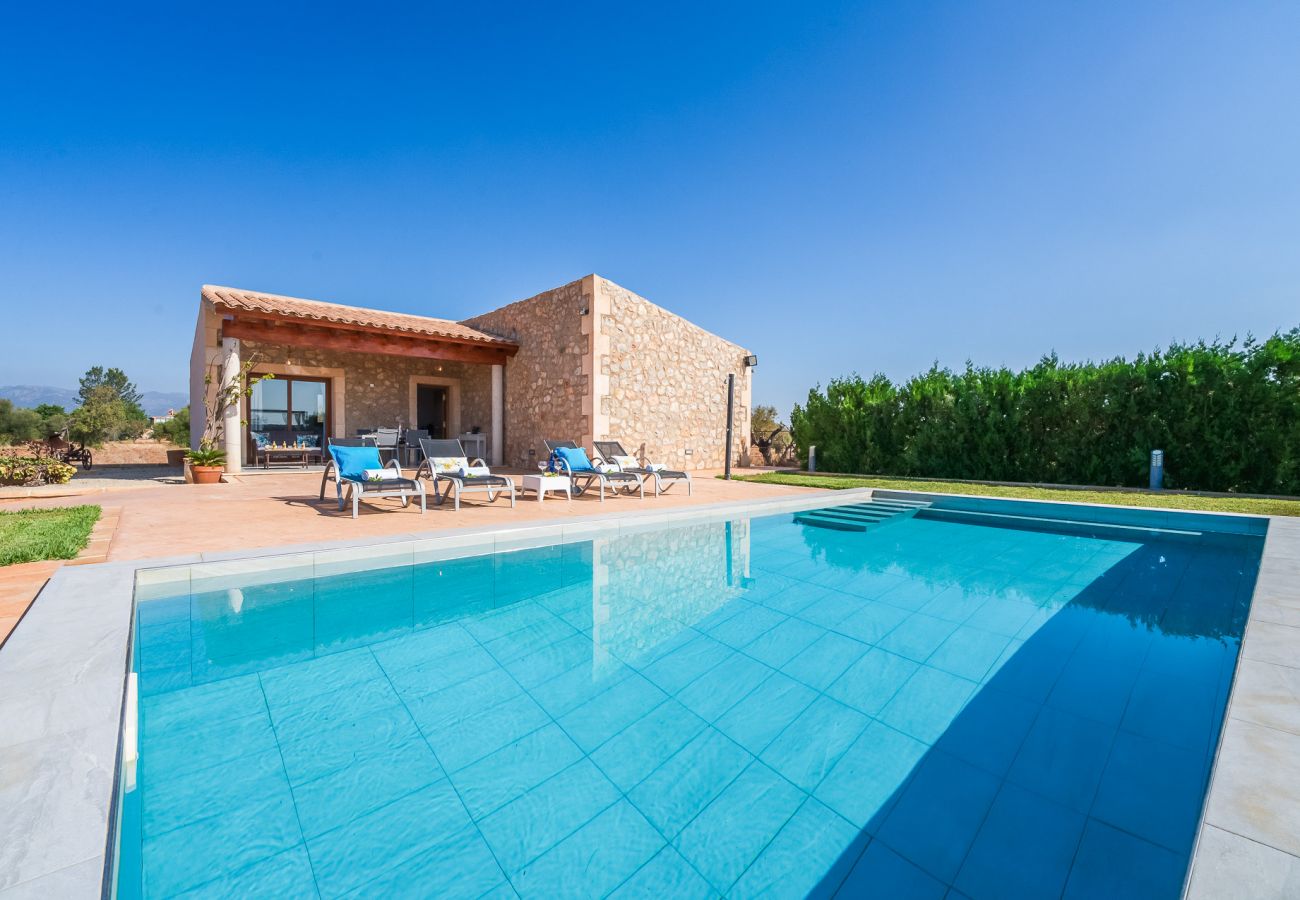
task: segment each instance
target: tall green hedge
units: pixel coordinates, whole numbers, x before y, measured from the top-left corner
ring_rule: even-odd
[[[1064,364],[1053,354],[1023,372],[970,366],[960,373],[935,367],[897,386],[880,374],[867,381],[855,374],[810,391],[806,405],[795,406],[791,421],[798,452],[806,465],[809,445],[817,446],[818,469],[825,471],[946,478],[1119,486],[1146,486],[1149,450],[1160,447],[1166,454],[1166,486],[1190,489],[1300,495],[1300,332],[1299,328],[1267,339],[1175,345],[1131,361],[1119,358],[1100,363]]]

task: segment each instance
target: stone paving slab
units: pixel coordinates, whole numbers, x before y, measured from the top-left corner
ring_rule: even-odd
[[[1236,897],[1264,900],[1300,897],[1300,620],[1300,520],[1273,516],[1270,524],[1245,636],[1204,809],[1203,820],[1185,894],[1189,900],[1215,900]]]
[[[1187,895],[1222,900],[1259,900],[1263,898],[1300,898],[1300,860],[1291,855],[1208,824],[1200,835],[1196,859]]]
[[[20,886],[28,894],[41,888],[28,883],[64,873],[46,885],[68,884],[60,879],[103,867],[115,774],[131,617],[131,573],[106,566],[60,567],[0,654],[0,719],[10,737],[0,749],[0,887],[0,897]]]

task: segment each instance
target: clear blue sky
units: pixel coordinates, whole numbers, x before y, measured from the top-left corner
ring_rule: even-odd
[[[787,411],[812,385],[855,370],[904,377],[932,363],[1029,364],[1051,349],[1070,359],[1129,354],[1168,342],[1300,325],[1300,5],[1289,3],[1037,4],[618,4],[424,5],[169,3],[155,5],[28,3],[6,9],[0,44],[0,382],[71,386],[89,364],[121,365],[146,389],[183,390],[198,289],[204,281],[459,319],[595,271],[758,352],[756,399]]]

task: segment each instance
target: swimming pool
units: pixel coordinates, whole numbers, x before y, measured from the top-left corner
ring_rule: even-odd
[[[227,563],[171,571],[138,586],[134,666],[140,681],[139,767],[122,779],[119,896],[607,896],[946,896],[1177,897],[1187,868],[1262,546],[1259,536],[1114,528],[937,510],[861,533],[801,525],[789,514],[584,535],[566,543],[499,543],[495,552],[416,544]]]

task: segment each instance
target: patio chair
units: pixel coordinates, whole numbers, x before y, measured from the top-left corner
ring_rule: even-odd
[[[426,496],[423,484],[419,480],[402,477],[399,463],[395,458],[387,464],[381,463],[379,448],[373,445],[347,446],[341,441],[331,443],[329,450],[336,474],[336,487],[339,510],[344,508],[343,485],[347,484],[352,504],[352,518],[358,518],[360,499],[399,498],[404,509],[413,497],[418,497],[422,515],[426,510]]]
[[[322,476],[319,500],[323,502],[327,485],[332,475],[337,482],[337,468],[332,454],[328,453],[328,448],[333,446],[350,447],[375,446],[374,437],[340,438],[326,437],[327,450],[324,462],[325,467]]]
[[[630,496],[634,488],[640,498],[644,499],[644,481],[641,476],[630,472],[605,471],[595,466],[586,456],[585,451],[574,442],[546,440],[543,444],[558,470],[569,476],[574,494],[580,495],[594,484],[599,485],[600,501],[604,502],[606,486],[616,495],[621,491]]]
[[[404,465],[417,465],[421,458],[420,441],[431,437],[427,429],[409,428],[403,433],[401,446]]]
[[[510,477],[492,474],[482,459],[469,460],[459,439],[434,439],[424,438],[419,443],[424,458],[416,472],[416,479],[427,476],[433,480],[436,504],[441,505],[454,488],[454,510],[459,510],[462,495],[468,492],[487,492],[489,503],[494,502],[498,493],[509,495],[511,508],[515,506],[516,494],[514,481]],[[439,492],[438,482],[445,480],[448,484],[447,490]]]
[[[382,459],[386,454],[389,460],[399,459],[399,444],[400,430],[396,428],[381,428],[375,431],[375,442]]]
[[[618,441],[596,441],[595,448],[600,457],[609,465],[615,466],[617,471],[627,472],[654,479],[656,496],[660,495],[679,482],[684,482],[689,496],[692,492],[691,475],[684,471],[670,470],[663,466],[653,464],[648,461],[641,461],[627,452]]]

